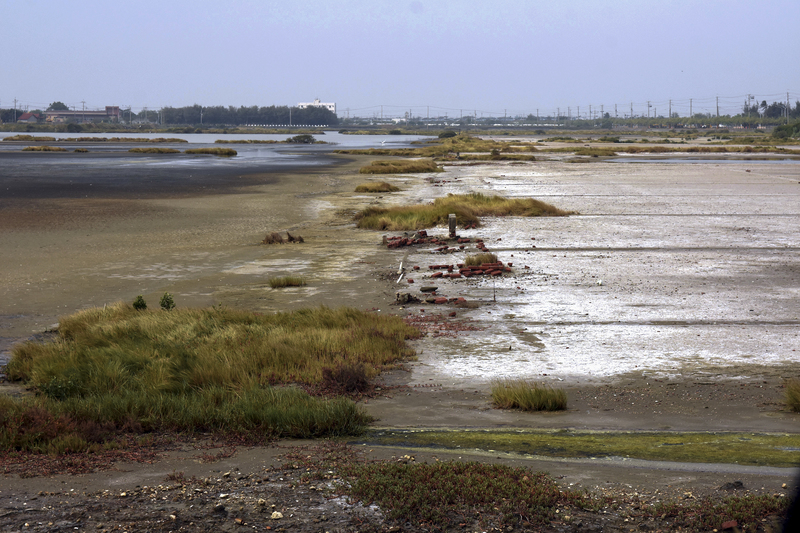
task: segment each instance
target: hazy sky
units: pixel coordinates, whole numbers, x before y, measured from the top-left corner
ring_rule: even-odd
[[[339,115],[371,116],[382,112],[395,116],[412,109],[413,114],[458,114],[520,114],[565,111],[588,113],[588,105],[619,113],[645,114],[647,100],[664,116],[671,98],[674,112],[688,113],[690,97],[695,112],[712,111],[719,95],[722,114],[739,112],[746,93],[770,102],[800,99],[800,0],[613,0],[438,0],[278,0],[98,0],[0,0],[0,46],[5,60],[0,79],[0,107],[25,106],[43,108],[55,100],[86,109],[110,105],[156,108],[189,105],[291,105],[315,99],[337,103]]]

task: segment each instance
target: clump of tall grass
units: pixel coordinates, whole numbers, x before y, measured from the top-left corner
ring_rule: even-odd
[[[599,157],[616,156],[617,152],[613,149],[607,148],[580,148],[575,150],[575,155],[582,156],[586,156]]]
[[[415,230],[433,227],[447,222],[449,214],[456,214],[457,225],[478,224],[480,216],[564,216],[571,213],[535,199],[507,199],[500,196],[491,196],[478,193],[451,195],[437,199],[431,204],[424,204],[386,208],[370,207],[363,210],[356,215],[357,227],[364,229],[399,231]]]
[[[271,288],[275,289],[276,288],[295,287],[306,286],[306,281],[302,276],[288,275],[269,279],[268,282]]]
[[[21,151],[30,151],[51,152],[64,152],[68,151],[65,148],[42,145],[43,146],[32,146],[26,147]]]
[[[88,149],[82,148],[77,148],[73,151],[76,153],[88,153],[89,151]]]
[[[426,159],[421,160],[378,160],[372,161],[369,165],[359,169],[359,173],[364,174],[390,174],[413,173],[442,172],[444,170],[435,164],[432,160]]]
[[[135,309],[132,305],[120,303],[103,308],[90,309],[60,319],[58,340],[46,344],[29,342],[15,346],[6,370],[9,379],[22,381],[37,393],[34,399],[16,400],[14,410],[0,410],[0,449],[35,449],[46,440],[25,443],[32,430],[25,413],[33,409],[43,410],[51,420],[65,419],[64,428],[79,427],[81,423],[108,424],[116,430],[139,428],[143,431],[168,430],[227,432],[259,438],[332,436],[359,433],[370,419],[364,411],[347,399],[320,400],[289,384],[313,385],[323,383],[323,369],[362,363],[368,377],[415,355],[405,341],[420,334],[397,317],[377,315],[348,308],[332,309],[323,307],[270,315],[221,308],[157,310]]]
[[[492,401],[497,407],[505,409],[519,409],[527,411],[548,411],[565,410],[567,406],[567,395],[562,389],[553,389],[552,387],[519,379],[505,379],[493,382],[491,388]]]
[[[372,183],[366,183],[358,185],[355,189],[355,192],[375,193],[396,192],[402,190],[398,187],[393,185],[386,182],[374,182]]]
[[[197,149],[189,149],[185,150],[185,154],[204,154],[220,156],[229,157],[235,156],[239,153],[237,151],[229,148],[199,148]]]
[[[496,254],[488,252],[465,256],[466,257],[463,264],[466,266],[479,266],[485,263],[496,263],[498,259]]]
[[[128,152],[133,153],[159,154],[173,154],[180,153],[180,150],[170,148],[156,147],[135,147],[128,150]]]
[[[36,136],[24,134],[17,135],[6,137],[1,140],[6,141],[10,141],[43,142],[52,142],[56,141],[55,137],[49,136]]]
[[[791,411],[800,412],[800,379],[791,379],[785,383],[785,397],[787,405]]]

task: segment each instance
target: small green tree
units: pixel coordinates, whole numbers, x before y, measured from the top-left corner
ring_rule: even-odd
[[[138,295],[133,302],[132,306],[133,304],[134,309],[139,310],[143,310],[147,309],[147,305],[142,295]]]
[[[67,105],[60,101],[55,101],[49,105],[48,110],[57,111],[65,111],[69,109]]]
[[[174,309],[175,305],[173,297],[170,293],[166,292],[160,299],[160,305],[162,309],[168,311]]]

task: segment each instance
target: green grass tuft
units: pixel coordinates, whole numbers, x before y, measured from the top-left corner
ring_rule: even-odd
[[[386,182],[374,182],[372,183],[365,183],[357,186],[354,192],[379,193],[392,192],[396,192],[401,190],[400,188],[390,184]]]
[[[410,231],[428,228],[447,223],[448,215],[452,213],[456,214],[458,224],[462,226],[469,224],[479,224],[479,216],[564,216],[570,213],[535,199],[506,199],[500,196],[490,196],[479,193],[472,193],[461,195],[451,195],[437,199],[431,204],[426,204],[389,208],[369,207],[356,215],[357,227],[364,229],[399,231]]]
[[[275,278],[270,278],[268,282],[271,288],[276,289],[274,288],[296,287],[305,286],[306,282],[304,278],[300,276],[289,275]]]
[[[567,394],[561,389],[554,389],[550,386],[534,383],[520,379],[506,379],[493,382],[491,389],[492,402],[498,407],[505,409],[519,409],[527,411],[548,411],[565,410],[567,406]]]

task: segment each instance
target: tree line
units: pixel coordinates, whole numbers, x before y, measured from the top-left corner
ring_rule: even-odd
[[[132,113],[128,110],[122,110],[123,120],[127,120],[129,116],[135,119],[157,122],[167,125],[173,124],[190,125],[237,125],[256,124],[279,125],[338,125],[338,116],[326,108],[318,107],[299,108],[284,106],[272,106],[266,107],[248,106],[201,106],[196,104],[191,106],[177,107],[166,107],[156,110],[143,110],[138,113]]]

